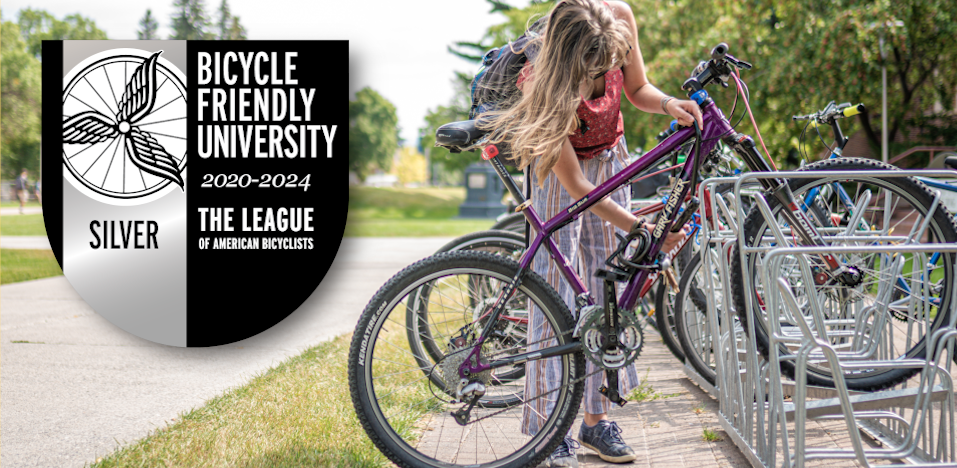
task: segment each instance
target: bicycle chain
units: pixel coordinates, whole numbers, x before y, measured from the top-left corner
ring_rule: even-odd
[[[575,379],[568,383],[553,390],[547,391],[530,399],[523,401],[523,404],[527,404],[562,389],[576,384],[585,380],[593,375],[606,371],[600,368],[594,372],[585,375],[579,379]],[[500,410],[473,420],[468,421],[465,425],[472,424],[501,414],[514,408],[515,407],[507,407]],[[569,330],[565,332],[531,344],[535,344],[549,340],[555,339],[559,336],[564,336],[575,331],[573,330]]]

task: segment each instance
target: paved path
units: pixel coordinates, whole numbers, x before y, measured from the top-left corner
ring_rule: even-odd
[[[0,215],[4,216],[9,215],[20,215],[19,207],[7,207],[5,208],[0,208]],[[25,207],[23,214],[42,214],[42,207]]]
[[[47,250],[51,249],[49,241],[46,236],[0,236],[0,248],[7,249],[24,249]]]
[[[0,287],[2,298],[0,361],[2,368],[0,386],[0,463],[4,468],[27,466],[78,467],[112,451],[117,445],[137,440],[183,412],[230,388],[246,383],[251,377],[321,341],[352,331],[364,306],[377,288],[402,267],[433,252],[449,238],[389,239],[345,239],[329,275],[299,310],[270,330],[239,343],[214,348],[188,349],[161,346],[130,335],[98,316],[78,296],[63,276]]]

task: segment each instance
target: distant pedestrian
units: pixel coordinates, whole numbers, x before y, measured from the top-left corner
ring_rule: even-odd
[[[42,198],[41,196],[42,192],[41,183],[41,179],[38,179],[34,187],[34,193],[38,201],[41,205],[42,207]]]
[[[15,182],[15,188],[20,205],[19,208],[20,214],[23,214],[25,205],[28,195],[28,188],[29,184],[28,179],[28,173],[26,169],[22,169],[20,175]]]

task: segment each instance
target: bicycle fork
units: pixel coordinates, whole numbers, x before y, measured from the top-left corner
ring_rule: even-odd
[[[819,232],[815,229],[785,180],[779,178],[759,179],[766,192],[775,197],[782,207],[781,214],[792,227],[792,231],[796,234],[803,245],[812,246],[825,246],[824,240]],[[745,160],[746,164],[754,171],[773,172],[773,170],[757,151],[755,143],[750,136],[743,134],[733,134],[725,138],[726,144],[733,147]],[[856,268],[843,265],[833,256],[829,254],[818,255],[828,267],[830,276],[845,285],[854,286],[860,279],[860,274]],[[773,218],[766,221],[769,226],[775,223]]]

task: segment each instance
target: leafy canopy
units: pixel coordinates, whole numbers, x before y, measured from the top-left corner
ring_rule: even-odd
[[[376,168],[387,171],[391,168],[392,158],[398,147],[398,119],[395,106],[371,88],[366,87],[356,93],[355,99],[349,102],[349,169],[363,179]]]

